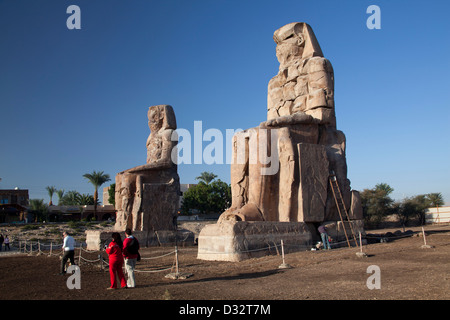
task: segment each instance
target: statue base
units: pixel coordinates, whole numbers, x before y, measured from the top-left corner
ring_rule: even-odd
[[[198,254],[197,258],[202,260],[223,261],[240,261],[251,258],[259,257],[272,254],[281,254],[281,240],[283,240],[284,249],[284,253],[308,250],[312,247],[312,235],[306,223],[300,222],[258,222],[240,221],[234,222],[228,221],[224,221],[216,224],[205,226],[200,233],[198,239]]]

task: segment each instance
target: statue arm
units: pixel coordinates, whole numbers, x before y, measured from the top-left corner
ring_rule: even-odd
[[[166,169],[171,168],[173,164],[171,160],[169,158],[168,160],[162,161],[158,161],[143,165],[132,168],[120,173],[138,173],[144,171],[148,171]]]
[[[272,127],[276,127],[288,125],[299,124],[316,124],[320,122],[312,116],[300,111],[291,115],[283,116],[272,119],[269,120],[260,124],[260,128]]]
[[[172,160],[172,149],[176,146],[177,142],[171,140],[172,132],[175,130],[164,130],[161,135],[163,140],[161,150],[161,155],[160,159],[155,160],[149,163],[129,169],[121,173],[138,173],[144,171],[167,169],[171,168],[175,164]],[[150,135],[147,141],[147,146],[149,145]]]

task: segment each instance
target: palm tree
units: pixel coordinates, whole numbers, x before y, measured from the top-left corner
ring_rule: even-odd
[[[63,189],[59,190],[56,190],[56,194],[58,195],[58,205],[62,204],[61,203],[61,201],[64,195],[65,190],[61,190]]]
[[[94,216],[96,220],[97,218],[97,210],[98,192],[98,188],[103,184],[106,182],[111,180],[109,175],[104,173],[103,171],[98,172],[94,171],[93,172],[89,174],[89,173],[83,175],[84,178],[88,179],[90,183],[94,186],[95,190],[94,195]]]
[[[53,194],[58,190],[53,186],[47,186],[46,189],[48,192],[50,199],[49,206],[53,206],[52,199]]]
[[[209,183],[217,177],[217,175],[216,175],[211,172],[202,172],[201,175],[195,178],[196,180],[200,180],[204,182],[204,183],[208,185]]]
[[[79,192],[75,191],[68,191],[68,192],[64,194],[59,203],[59,205],[68,206],[74,206],[79,204],[80,200],[80,196]]]
[[[426,197],[432,207],[438,207],[444,205],[444,201],[441,193],[429,193],[431,194],[427,194]]]
[[[47,218],[48,208],[43,199],[30,199],[30,205],[31,211],[33,211],[35,215],[35,221],[42,221],[47,220]]]

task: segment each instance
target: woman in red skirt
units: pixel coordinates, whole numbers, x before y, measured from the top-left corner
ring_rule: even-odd
[[[126,288],[127,285],[122,268],[124,263],[124,260],[122,250],[123,244],[119,233],[115,232],[112,235],[112,241],[106,249],[106,252],[109,256],[109,265],[111,285],[108,289],[116,289],[118,284],[117,281],[116,276],[118,276],[122,288]]]

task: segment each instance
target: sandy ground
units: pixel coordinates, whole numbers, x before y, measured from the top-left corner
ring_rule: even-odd
[[[339,300],[402,300],[406,299],[433,300],[450,299],[450,227],[427,227],[427,241],[433,248],[420,248],[424,243],[423,238],[417,234],[409,237],[394,238],[385,243],[373,243],[362,248],[368,257],[362,258],[356,256],[357,248],[343,248],[330,250],[308,251],[287,254],[284,261],[290,265],[291,269],[279,269],[283,257],[275,255],[246,260],[241,262],[216,262],[197,260],[196,255],[197,247],[179,248],[179,272],[193,275],[186,279],[169,279],[164,276],[174,271],[175,256],[171,247],[144,248],[140,251],[144,259],[138,263],[136,275],[137,287],[132,289],[105,290],[109,285],[109,273],[107,267],[101,270],[99,261],[91,263],[84,261],[80,264],[81,276],[81,289],[68,289],[67,284],[68,277],[59,275],[60,261],[58,256],[17,254],[0,256],[0,299],[7,300],[183,300],[318,300],[326,299]],[[366,283],[376,284],[373,271],[367,270],[371,266],[378,266],[380,289],[370,289]],[[93,261],[98,259],[98,253],[90,253],[82,252],[82,258]]]

